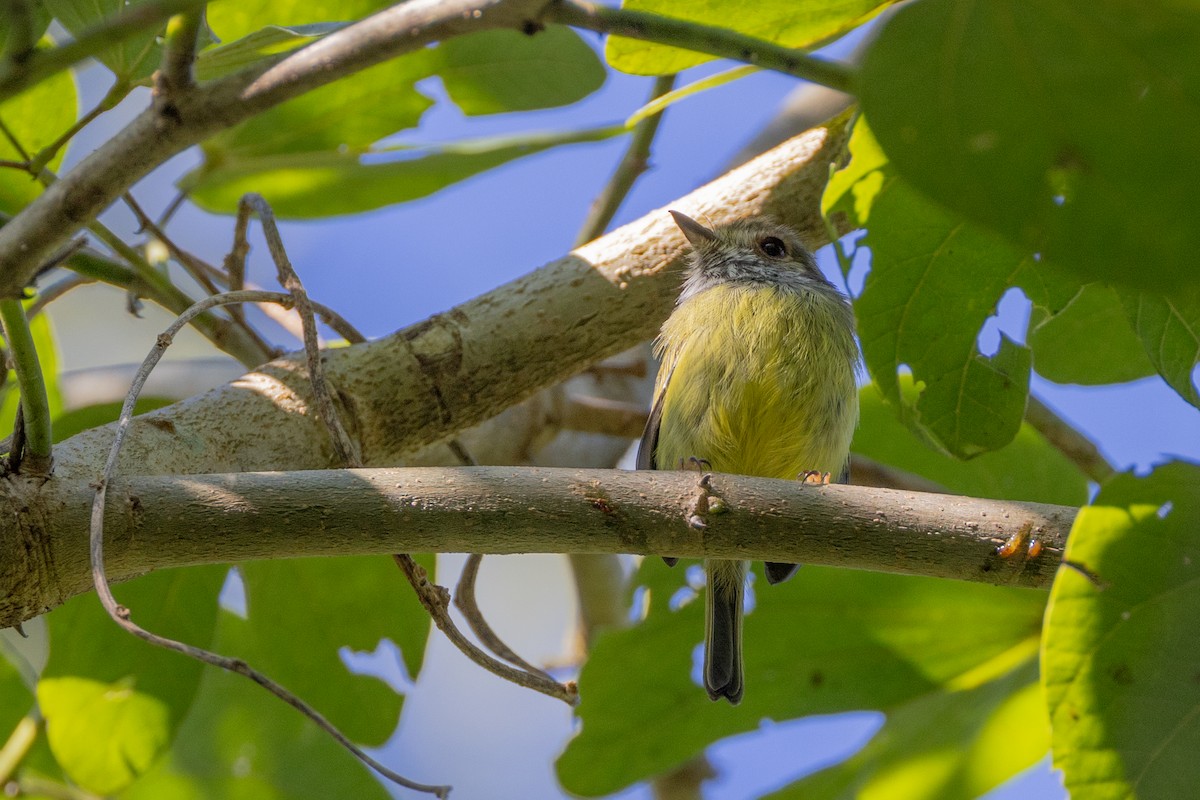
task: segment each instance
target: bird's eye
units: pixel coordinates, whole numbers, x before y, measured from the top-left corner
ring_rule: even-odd
[[[759,242],[759,246],[764,254],[772,258],[780,258],[787,256],[787,250],[786,246],[782,240],[776,237],[766,237]]]

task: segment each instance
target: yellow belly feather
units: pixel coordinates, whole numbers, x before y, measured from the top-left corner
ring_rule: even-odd
[[[807,470],[833,473],[835,479],[844,467],[858,412],[854,366],[858,352],[852,336],[825,305],[806,294],[747,284],[729,284],[712,287],[686,300],[665,324],[658,345],[664,366],[659,375],[669,376],[655,458],[660,469],[675,469],[680,461],[695,457],[707,460],[714,471],[790,479]]]

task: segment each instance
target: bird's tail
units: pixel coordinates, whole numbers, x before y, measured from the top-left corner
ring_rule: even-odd
[[[742,631],[744,584],[746,563],[741,561],[721,560],[707,560],[705,564],[708,583],[706,595],[706,627],[704,677],[705,687],[711,699],[716,700],[723,697],[736,706],[743,694]]]

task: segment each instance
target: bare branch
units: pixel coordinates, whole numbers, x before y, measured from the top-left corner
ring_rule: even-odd
[[[113,496],[106,520],[107,571],[114,582],[165,567],[276,558],[417,552],[670,554],[685,557],[737,558],[816,564],[1048,589],[1077,508],[838,485],[806,486],[790,481],[714,474],[710,491],[721,498],[727,513],[709,515],[703,532],[687,524],[698,476],[693,472],[480,467],[332,470],[115,478],[108,487]],[[79,537],[93,493],[86,478],[51,482],[11,481],[0,505],[0,627],[22,621],[91,588],[86,542]],[[999,558],[994,551],[1029,524],[1029,534],[1042,543],[1042,555],[1022,564]],[[17,512],[33,505],[45,510],[35,514]]]

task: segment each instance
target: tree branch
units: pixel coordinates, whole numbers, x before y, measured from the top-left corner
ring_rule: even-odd
[[[480,467],[346,470],[118,478],[107,487],[110,500],[105,520],[106,571],[113,582],[165,567],[273,558],[414,552],[551,553],[635,553],[798,562],[1041,588],[1050,586],[1076,508],[837,485],[819,487],[769,479],[713,474],[709,491],[721,499],[726,511],[706,514],[703,529],[692,526],[699,478],[695,472],[672,472]],[[39,482],[20,478],[11,482],[0,524],[0,626],[14,625],[91,588],[86,531],[94,488],[85,480]],[[995,548],[1024,531],[1042,544],[1042,555],[1028,560],[999,558]]]
[[[590,365],[651,337],[671,308],[688,245],[665,213],[658,211],[608,234],[565,257],[459,307],[380,340],[326,352],[329,379],[355,404],[358,440],[367,466],[393,465],[424,447],[487,420],[537,391],[559,383]],[[119,471],[146,474],[324,468],[334,465],[324,432],[314,415],[300,356],[278,360],[226,386],[135,420]],[[813,246],[826,239],[817,209],[831,160],[840,152],[845,135],[844,119],[800,136],[672,204],[686,213],[706,216],[715,223],[766,212],[792,223]],[[112,429],[100,428],[79,435],[56,446],[56,475],[93,477],[106,455]]]

